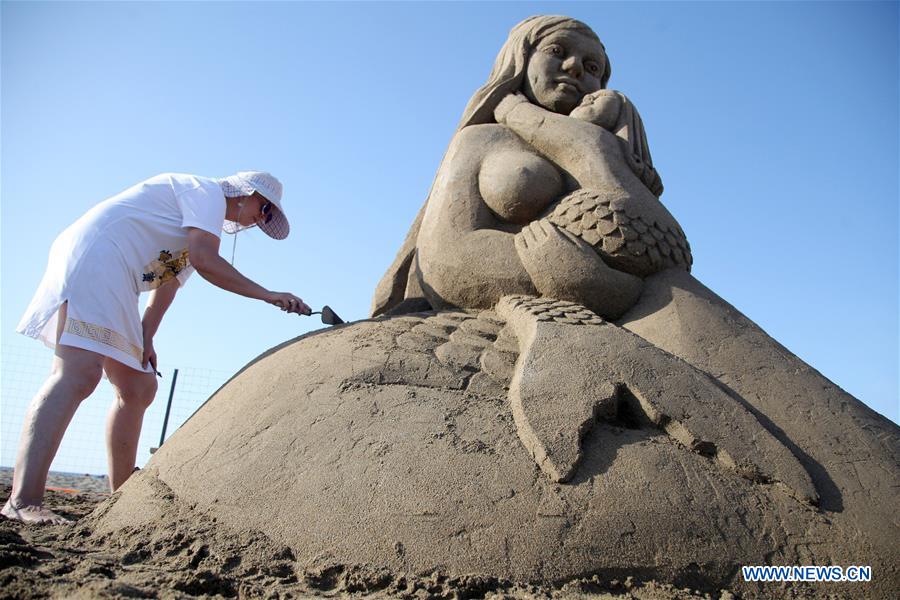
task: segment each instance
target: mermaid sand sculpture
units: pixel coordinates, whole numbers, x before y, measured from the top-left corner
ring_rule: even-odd
[[[899,587],[895,491],[900,487],[900,434],[897,427],[833,385],[690,275],[691,251],[680,225],[658,200],[662,190],[637,110],[623,94],[605,89],[612,70],[604,48],[590,27],[566,17],[534,17],[512,28],[487,83],[471,98],[423,208],[374,297],[372,319],[309,334],[273,349],[242,370],[164,444],[142,472],[131,478],[93,522],[96,534],[122,536],[187,513],[209,516],[220,528],[256,532],[289,548],[300,568],[337,572],[437,573],[520,581],[560,582],[589,575],[605,582],[632,576],[715,592],[726,586],[748,598],[771,596],[772,589],[740,580],[740,564],[870,564],[877,576],[862,588],[829,587],[828,593],[887,597]]]
[[[562,483],[573,476],[580,457],[579,443],[599,415],[615,419],[621,407],[663,429],[689,449],[709,455],[753,480],[779,482],[810,503],[819,500],[808,475],[794,457],[741,405],[694,368],[648,345],[636,336],[601,318],[576,324],[557,321],[532,296],[579,303],[599,317],[616,320],[639,302],[646,277],[668,269],[688,271],[693,260],[682,228],[659,201],[663,183],[653,165],[640,115],[624,94],[603,89],[610,76],[610,63],[598,38],[586,25],[562,17],[539,17],[525,21],[513,30],[488,82],[474,97],[436,178],[429,200],[408,238],[417,242],[397,259],[410,268],[389,273],[384,284],[395,298],[397,280],[409,291],[419,289],[430,307],[492,308],[508,321],[519,339],[520,355],[509,394],[522,442],[549,477]],[[376,296],[375,313],[398,310]],[[646,376],[665,364],[666,377]]]

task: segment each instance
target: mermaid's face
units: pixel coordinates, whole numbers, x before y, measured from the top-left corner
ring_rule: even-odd
[[[556,113],[568,115],[581,101],[584,95],[601,89],[606,60],[604,51],[601,45],[596,39],[574,30],[564,30],[553,33],[541,40],[535,48],[529,59],[522,91],[532,102]]]

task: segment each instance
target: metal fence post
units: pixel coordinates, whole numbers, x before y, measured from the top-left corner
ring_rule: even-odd
[[[161,447],[164,441],[169,417],[178,375],[178,368],[174,369],[174,370],[169,394],[159,443],[159,447]]]

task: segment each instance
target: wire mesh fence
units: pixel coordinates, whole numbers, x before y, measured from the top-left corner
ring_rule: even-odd
[[[29,402],[44,382],[49,372],[53,356],[52,351],[20,336],[6,335],[0,344],[0,466],[13,467],[23,421]],[[180,367],[176,379],[174,371],[164,372],[155,401],[146,411],[137,456],[137,466],[143,466],[151,456],[151,448],[159,447],[169,395],[172,391],[172,402],[165,433],[166,439],[183,424],[233,373],[202,368]],[[80,405],[68,429],[50,470],[74,473],[106,474],[107,467],[104,430],[107,412],[115,397],[111,384],[104,378],[94,393]]]

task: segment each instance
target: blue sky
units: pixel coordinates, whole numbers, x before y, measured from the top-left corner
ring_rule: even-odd
[[[898,3],[857,2],[663,3],[78,3],[2,2],[2,104],[0,336],[10,337],[41,276],[52,239],[90,206],[147,177],[170,170],[220,177],[242,169],[269,170],[283,180],[292,236],[278,243],[255,231],[238,236],[236,267],[268,288],[295,292],[316,308],[329,303],[345,320],[366,318],[373,289],[395,253],[424,198],[466,102],[484,80],[511,26],[531,14],[569,14],[590,24],[605,43],[614,68],[610,86],[627,94],[642,113],[655,163],[667,188],[662,200],[681,223],[693,246],[695,276],[827,377],[894,422],[899,420],[898,387]],[[183,366],[233,372],[267,348],[317,327],[316,320],[284,315],[272,307],[218,290],[195,275],[179,295],[155,341],[162,370]],[[231,257],[231,238],[224,237],[222,254]]]

